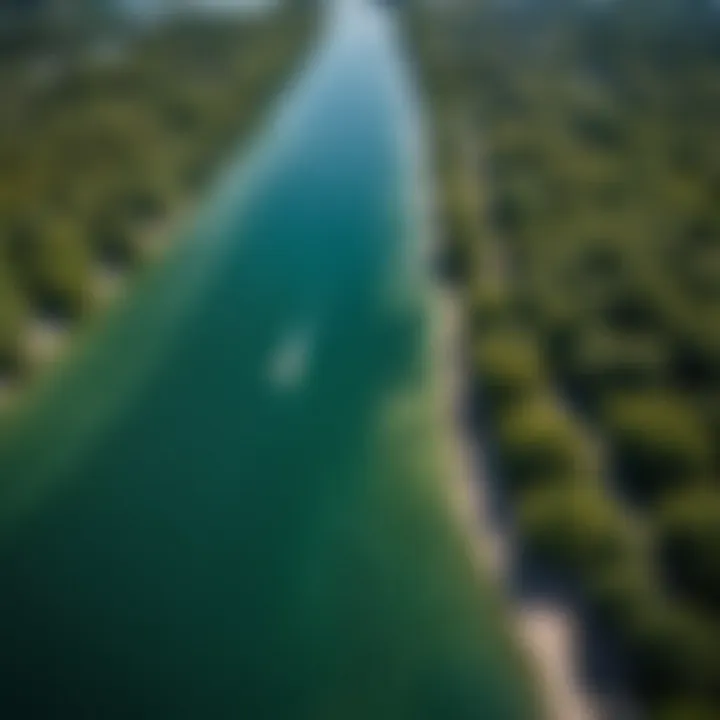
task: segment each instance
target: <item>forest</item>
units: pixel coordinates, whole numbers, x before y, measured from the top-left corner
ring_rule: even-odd
[[[414,4],[407,10],[409,40],[420,65],[421,82],[433,119],[443,273],[459,288],[473,339],[467,356],[476,380],[478,421],[497,449],[511,513],[525,552],[565,580],[618,646],[632,693],[648,717],[669,720],[708,720],[720,716],[720,13],[711,2],[620,0],[604,3],[557,0],[553,2]]]
[[[242,15],[168,15],[159,22],[137,25],[80,14],[78,24],[68,15],[63,23],[50,21],[35,2],[32,13],[16,14],[15,31],[0,37],[0,232],[0,389],[19,388],[45,363],[37,343],[38,328],[75,329],[105,302],[109,285],[147,263],[162,248],[170,227],[199,196],[230,151],[255,127],[260,115],[288,78],[309,39],[313,23],[310,10],[289,2],[276,12]]]

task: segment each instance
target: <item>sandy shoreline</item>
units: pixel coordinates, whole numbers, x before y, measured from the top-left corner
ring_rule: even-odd
[[[470,551],[480,573],[494,581],[507,607],[511,631],[526,660],[538,690],[539,716],[550,720],[616,720],[604,709],[599,696],[593,694],[582,678],[579,653],[581,624],[576,611],[554,598],[536,598],[518,590],[516,581],[520,571],[517,550],[511,527],[497,518],[495,492],[487,465],[487,452],[480,442],[466,412],[470,389],[465,354],[470,340],[459,290],[441,278],[432,285],[432,360],[435,365],[435,389],[444,459],[448,470],[447,491],[451,509],[467,534]],[[483,197],[485,193],[478,183],[482,163],[480,149],[462,117],[458,115],[457,126],[462,150],[457,157],[471,198]],[[434,197],[428,187],[422,194],[431,231],[428,238],[429,247],[436,250],[438,219]],[[489,283],[506,273],[502,256],[496,246],[492,262],[484,265],[483,272]]]
[[[442,440],[449,469],[448,499],[453,511],[467,531],[479,572],[490,573],[508,604],[512,630],[538,683],[542,714],[550,720],[601,720],[604,716],[599,701],[582,682],[579,671],[578,644],[579,620],[571,609],[551,600],[536,601],[531,598],[524,598],[512,590],[512,579],[516,563],[512,537],[493,517],[489,479],[483,463],[482,451],[472,430],[464,419],[463,407],[466,401],[468,382],[462,358],[465,341],[461,304],[453,291],[440,286],[435,292],[434,307],[433,350],[437,367],[437,402],[444,435]]]
[[[182,241],[181,229],[192,220],[202,199],[201,194],[198,198],[180,200],[167,217],[149,227],[139,229],[136,235],[136,242],[144,260],[141,269],[115,268],[99,264],[92,270],[89,280],[89,295],[94,305],[94,309],[88,318],[90,322],[102,322],[102,317],[112,306],[121,301],[138,276],[164,259],[170,251]],[[24,397],[29,386],[45,374],[51,365],[60,361],[74,347],[76,336],[83,332],[83,323],[78,324],[36,316],[29,319],[23,331],[22,352],[32,376],[28,379],[0,381],[0,413],[11,411]]]

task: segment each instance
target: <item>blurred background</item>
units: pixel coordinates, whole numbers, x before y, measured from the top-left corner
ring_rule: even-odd
[[[166,674],[164,688],[211,667],[192,699],[168,701],[154,717],[229,717],[248,706],[255,717],[343,718],[386,717],[506,720],[543,714],[524,694],[532,686],[553,719],[717,720],[720,708],[720,6],[711,0],[259,0],[0,0],[0,469],[3,475],[1,578],[10,590],[0,627],[9,639],[2,666],[38,702],[0,701],[13,717],[125,717],[153,706],[135,674],[145,651]],[[452,464],[426,460],[449,431],[465,459],[460,504],[471,516],[471,548],[436,491],[457,476]],[[135,570],[181,588],[208,586],[207,598],[189,593],[165,628],[156,593],[144,595]],[[277,151],[267,175],[249,195],[235,172],[263,141]],[[114,709],[77,699],[125,674],[132,689]],[[15,533],[16,515],[61,480],[73,488]],[[86,628],[80,608],[112,639],[87,647],[66,637]],[[477,588],[476,549],[493,543],[501,550],[480,574],[498,586]],[[385,429],[385,409],[403,392],[401,441]],[[95,543],[115,549],[97,568],[82,551]],[[283,559],[273,544],[285,531],[301,550]],[[436,382],[446,382],[440,421],[429,409]],[[166,631],[154,647],[137,627],[156,622]],[[228,585],[236,562],[253,581]],[[272,635],[276,664],[254,624]],[[183,539],[168,549],[156,526]],[[22,641],[40,617],[52,642],[39,632]],[[235,482],[260,477],[262,491]],[[178,639],[194,621],[198,639]],[[181,311],[178,288],[192,288]],[[193,269],[209,289],[196,291]],[[504,646],[524,644],[520,659]],[[267,599],[287,594],[287,608]],[[77,679],[97,668],[87,687]]]

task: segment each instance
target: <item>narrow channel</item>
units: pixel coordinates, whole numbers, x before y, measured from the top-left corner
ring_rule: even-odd
[[[0,712],[4,718],[294,718],[346,720],[372,718],[517,720],[530,717],[523,679],[505,637],[496,599],[477,574],[467,545],[444,501],[442,462],[433,444],[428,275],[416,202],[418,121],[394,21],[381,6],[343,2],[332,12],[319,45],[250,154],[231,161],[167,261],[151,269],[101,324],[88,331],[73,354],[36,392],[0,439],[0,519]]]

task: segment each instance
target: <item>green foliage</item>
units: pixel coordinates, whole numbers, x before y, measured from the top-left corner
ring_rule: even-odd
[[[581,108],[574,113],[571,122],[573,129],[583,141],[602,151],[613,151],[623,149],[625,129],[619,117],[606,109],[594,108]]]
[[[5,377],[14,375],[22,370],[21,341],[27,315],[27,306],[21,294],[13,284],[8,268],[0,267],[0,379]]]
[[[533,183],[515,181],[500,184],[496,191],[496,195],[490,211],[493,225],[499,232],[503,233],[508,237],[515,237],[527,229],[542,202],[540,193]],[[507,167],[501,167],[497,172],[507,172]],[[503,162],[508,163],[507,158]]]
[[[89,221],[87,230],[94,253],[99,260],[105,264],[117,267],[124,267],[136,263],[139,259],[139,255],[137,243],[134,239],[128,223],[115,213],[106,211],[100,211]]]
[[[498,426],[498,435],[508,476],[514,488],[523,489],[531,486],[564,485],[582,482],[591,470],[584,440],[570,419],[548,398],[534,396],[512,405],[500,414]]]
[[[669,376],[669,354],[663,344],[651,336],[642,336],[627,334],[620,334],[604,329],[590,327],[579,336],[574,354],[571,371],[572,375],[580,385],[597,398],[622,391],[632,392],[644,389],[660,388]]]
[[[91,260],[87,245],[80,229],[69,221],[57,220],[49,223],[39,244],[32,262],[32,299],[39,311],[43,314],[64,319],[74,319],[84,314],[90,307],[89,288]]]
[[[616,288],[613,294],[607,298],[602,309],[601,317],[610,327],[622,332],[652,332],[662,328],[662,320],[660,310],[656,299],[648,290],[637,285],[624,284]]]
[[[117,201],[120,211],[132,222],[142,223],[156,221],[166,213],[167,204],[162,194],[158,189],[147,186],[136,186],[128,188],[121,193]]]
[[[684,698],[675,698],[665,701],[659,706],[654,708],[654,712],[651,716],[656,720],[717,720],[717,710],[713,707],[712,703],[696,696],[691,696]]]
[[[707,477],[711,470],[712,447],[706,430],[691,407],[678,398],[656,392],[621,395],[609,402],[605,412],[605,422],[613,442],[624,484],[633,497],[641,501],[652,501],[668,490],[695,483]]]
[[[515,315],[512,300],[506,290],[498,284],[490,285],[483,283],[480,287],[474,288],[467,300],[471,316],[472,328],[475,333],[481,335],[486,332],[509,328],[513,324]]]
[[[521,533],[531,551],[548,559],[579,577],[588,579],[612,572],[626,560],[631,548],[631,534],[629,528],[621,521],[612,505],[598,488],[585,484],[579,483],[572,486],[541,488],[525,493],[520,497],[518,517]]]
[[[671,372],[674,382],[681,388],[701,393],[720,389],[720,337],[716,333],[720,317],[709,316],[700,318],[689,316],[685,319],[683,327],[676,333],[672,346]]]
[[[518,332],[501,332],[493,332],[482,338],[477,345],[475,355],[475,368],[485,393],[492,402],[502,405],[524,398],[542,387],[543,371],[541,359],[535,345]]]
[[[440,263],[444,275],[451,279],[459,279],[465,277],[470,265],[471,249],[478,240],[478,210],[469,188],[460,173],[453,173],[444,183],[439,210],[440,222],[443,232]]]
[[[715,612],[720,614],[720,495],[713,489],[684,494],[668,499],[658,513],[658,540],[660,560],[676,588],[688,595],[696,602]]]
[[[629,528],[627,530],[628,545],[624,553],[616,558],[616,562],[603,567],[592,568],[588,582],[587,591],[593,607],[606,622],[623,636],[636,626],[641,615],[647,612],[647,608],[658,600],[658,595],[652,578],[643,563],[643,559],[638,551],[639,547],[637,538],[633,538]]]
[[[682,610],[666,607],[661,603],[653,603],[638,617],[635,626],[629,631],[627,639],[633,674],[638,687],[651,699],[671,699],[683,694],[706,693],[716,680],[718,653],[718,647],[712,627]]]
[[[40,242],[41,232],[41,227],[37,218],[31,215],[27,217],[13,217],[6,220],[1,243],[7,271],[11,278],[15,278],[15,284],[27,288],[31,276],[33,260]]]

